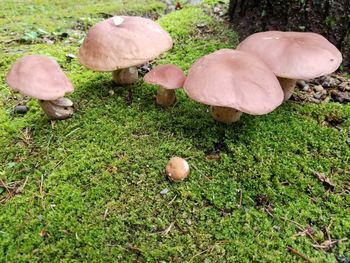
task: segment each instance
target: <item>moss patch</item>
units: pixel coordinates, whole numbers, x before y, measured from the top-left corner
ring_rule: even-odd
[[[6,46],[6,50],[21,50],[20,53],[7,52],[1,59],[0,69],[4,73],[17,58],[26,54],[39,53],[55,57],[72,81],[77,91],[70,96],[78,108],[73,118],[51,124],[41,111],[37,103],[10,92],[2,76],[0,87],[1,100],[0,121],[0,178],[12,189],[17,186],[17,193],[0,207],[0,261],[5,262],[100,262],[159,262],[163,260],[170,262],[293,262],[301,259],[287,251],[286,247],[290,245],[316,262],[337,262],[337,257],[350,257],[349,240],[343,240],[326,252],[313,246],[328,240],[327,231],[332,239],[339,240],[346,238],[350,230],[349,192],[350,130],[350,106],[333,103],[316,105],[287,102],[270,114],[258,117],[245,115],[240,122],[232,125],[220,125],[211,119],[205,106],[189,100],[182,91],[177,92],[178,102],[173,108],[163,109],[155,105],[154,99],[156,87],[142,83],[142,79],[130,87],[114,87],[110,74],[92,72],[80,66],[76,59],[66,59],[66,53],[76,54],[79,46],[78,38],[69,41],[61,40],[50,46],[44,43],[23,44],[11,43]],[[174,38],[174,48],[154,63],[176,63],[186,71],[196,59],[219,48],[234,47],[238,39],[231,29],[209,17],[199,8],[183,8],[162,18],[158,21]],[[176,184],[168,182],[164,173],[165,164],[173,154],[188,159],[192,171],[188,181]],[[27,103],[31,110],[25,116],[13,115],[11,110],[19,102]],[[337,185],[331,189],[318,180],[314,173],[324,173]],[[337,128],[328,123],[329,115],[342,120]],[[126,10],[145,11],[144,6],[134,9],[124,6]],[[301,232],[308,228],[312,229],[311,237]],[[3,186],[0,199],[8,195]],[[170,189],[166,195],[159,194],[165,188]],[[98,12],[110,12],[108,6]],[[41,13],[34,8],[35,15]]]

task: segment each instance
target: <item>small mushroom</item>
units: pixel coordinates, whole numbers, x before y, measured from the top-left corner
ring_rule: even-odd
[[[164,52],[172,48],[172,40],[168,33],[162,29],[160,25],[149,19],[135,16],[116,16],[98,23],[91,27],[79,51],[79,60],[81,64],[94,71],[108,72],[112,72],[113,80],[120,85],[129,85],[138,79],[138,72],[136,66],[143,64],[157,57]]]
[[[213,118],[218,121],[224,123],[231,123],[239,120],[242,112],[254,115],[262,115],[270,112],[280,105],[283,100],[283,93],[276,77],[270,69],[257,57],[246,52],[242,51],[227,49],[222,49],[201,58],[192,65],[190,69],[184,85],[184,89],[188,96],[194,100],[211,106],[210,111]]]
[[[73,102],[67,98],[64,97],[65,94],[73,92],[74,88],[70,81],[61,69],[58,63],[54,59],[41,55],[30,55],[19,59],[12,66],[6,77],[7,84],[15,91],[17,91],[24,95],[38,99],[41,106],[44,111],[50,119],[65,119],[69,117],[73,114]]]
[[[166,166],[166,172],[170,180],[177,182],[178,181],[182,181],[186,178],[188,177],[190,171],[189,166],[189,165],[185,159],[178,157],[175,156],[171,158]]]
[[[144,77],[144,82],[152,84],[159,85],[157,92],[156,100],[157,104],[158,104],[164,107],[172,106],[176,101],[175,89],[182,88],[186,77],[184,73],[180,68],[175,65],[169,64],[164,65],[160,65],[154,68],[148,73]]]
[[[268,31],[253,34],[240,43],[237,49],[248,52],[257,56],[268,65],[278,78],[284,93],[284,100],[288,100],[292,94],[297,80],[306,80],[311,79],[334,72],[340,65],[342,61],[342,56],[338,49],[325,38],[319,34],[306,32],[292,32]]]

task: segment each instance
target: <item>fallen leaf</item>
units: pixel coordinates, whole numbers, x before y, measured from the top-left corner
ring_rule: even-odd
[[[328,187],[332,188],[333,189],[336,185],[331,179],[326,176],[322,173],[317,172],[313,172],[314,176],[315,176],[324,184]]]

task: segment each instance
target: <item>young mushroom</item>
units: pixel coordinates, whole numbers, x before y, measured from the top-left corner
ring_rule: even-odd
[[[146,18],[131,16],[116,16],[98,23],[91,27],[79,51],[79,59],[81,64],[94,71],[111,72],[114,81],[120,85],[128,85],[137,80],[138,76],[137,66],[147,62],[157,57],[164,52],[172,48],[172,40],[168,33],[161,28],[156,22]]]
[[[182,181],[188,177],[190,171],[189,166],[186,160],[182,158],[174,156],[174,157],[171,158],[166,166],[166,172],[170,180],[174,181],[175,182]]]
[[[246,52],[228,49],[222,49],[203,57],[194,63],[190,69],[184,85],[184,89],[188,96],[194,100],[211,106],[210,111],[213,118],[218,121],[224,123],[231,123],[239,120],[242,112],[254,115],[262,115],[270,112],[280,105],[283,100],[283,93],[276,77],[270,69],[258,58]]]
[[[248,52],[257,56],[261,59],[268,65],[278,78],[284,93],[284,100],[288,100],[292,94],[297,80],[301,79],[306,80],[311,79],[334,72],[340,65],[342,61],[342,56],[338,49],[325,38],[319,34],[304,32],[292,32],[268,31],[253,34],[240,43],[237,49]]]
[[[157,92],[156,101],[158,105],[165,107],[172,106],[176,101],[175,89],[182,88],[186,77],[184,73],[180,68],[175,65],[169,64],[164,65],[160,65],[154,68],[144,76],[144,82],[152,84],[159,85]]]
[[[41,55],[30,55],[19,59],[13,64],[10,70],[7,74],[6,79],[7,84],[15,91],[17,91],[24,95],[38,99],[40,105],[49,118],[55,120],[69,118],[73,113],[73,102],[67,98],[64,97],[65,94],[73,92],[74,88],[70,81],[61,69],[58,63],[54,59]]]

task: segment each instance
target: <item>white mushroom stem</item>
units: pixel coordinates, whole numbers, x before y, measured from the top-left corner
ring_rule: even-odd
[[[242,115],[242,112],[232,108],[226,107],[214,106],[210,106],[210,112],[213,118],[218,121],[222,123],[231,124],[229,123],[235,122],[239,120],[241,115]]]
[[[175,90],[173,89],[166,89],[160,86],[159,85],[157,92],[156,100],[157,104],[164,107],[168,107],[174,105],[176,101],[176,97]]]
[[[112,77],[115,83],[119,85],[128,85],[133,83],[134,82],[138,79],[138,71],[136,67],[129,67],[131,68],[120,69],[112,72]]]
[[[284,101],[286,101],[292,96],[294,89],[296,85],[296,81],[295,79],[291,79],[279,77],[277,77],[278,80],[281,86],[284,93]]]
[[[52,101],[46,100],[39,100],[39,103],[43,110],[51,120],[62,120],[71,117],[74,111],[73,106],[73,102],[67,98],[62,97],[56,100],[50,100]]]

